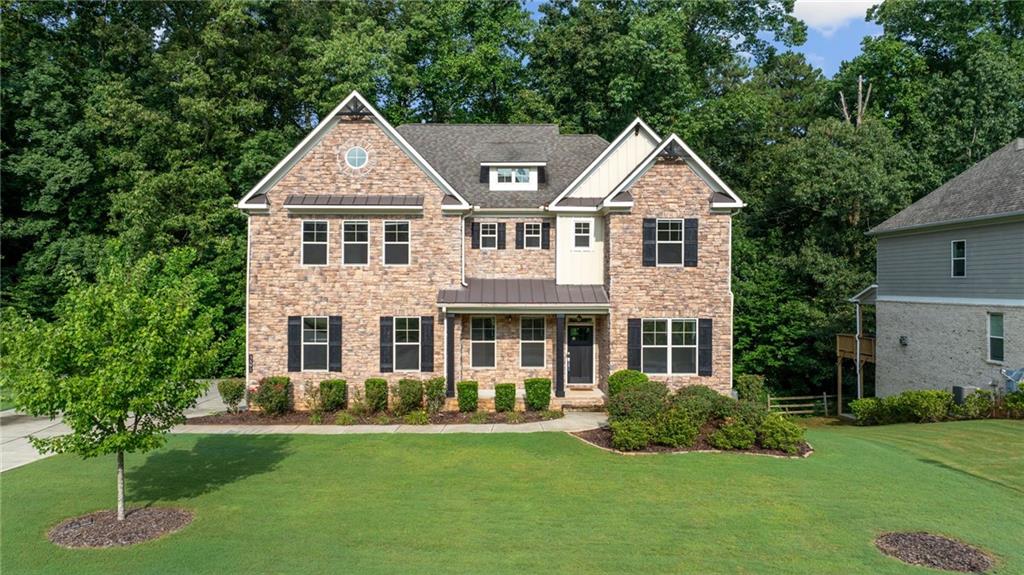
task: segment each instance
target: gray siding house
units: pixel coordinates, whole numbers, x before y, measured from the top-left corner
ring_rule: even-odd
[[[1004,382],[999,370],[1024,367],[1024,139],[1019,137],[869,232],[877,238],[877,283],[854,298],[855,303],[875,304],[876,322],[876,396],[887,396],[911,389],[948,389],[956,385],[988,389],[991,384]]]

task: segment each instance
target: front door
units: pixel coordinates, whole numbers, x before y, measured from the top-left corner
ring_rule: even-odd
[[[569,325],[567,329],[568,335],[568,384],[593,384],[593,369],[594,365],[593,352],[593,325]]]

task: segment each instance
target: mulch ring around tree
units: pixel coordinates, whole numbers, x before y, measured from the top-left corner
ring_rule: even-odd
[[[662,453],[708,452],[744,453],[789,458],[806,458],[814,452],[811,447],[806,441],[794,455],[780,450],[768,449],[758,447],[742,450],[732,450],[724,451],[717,449],[708,442],[710,428],[705,425],[692,447],[672,447],[652,444],[643,449],[634,451],[620,451],[615,449],[612,444],[612,431],[607,427],[570,433],[585,442],[605,450],[619,454],[630,455]]]
[[[222,413],[191,418],[185,424],[221,425],[312,425],[309,412],[295,411],[279,415],[272,415],[257,411],[242,411],[238,413]],[[484,412],[466,413],[445,411],[429,416],[429,424],[458,424],[479,423],[483,424],[506,423],[516,424],[550,420],[561,416],[562,412],[540,412],[536,411],[516,412],[518,420],[508,422],[508,413]],[[402,424],[403,418],[396,415],[389,415],[384,418],[383,414],[369,415],[354,415],[353,424],[365,425]],[[335,425],[336,413],[323,413],[320,425]],[[480,420],[473,421],[474,417]]]
[[[975,547],[944,537],[923,532],[889,532],[881,535],[875,539],[875,545],[883,553],[906,563],[944,570],[969,573],[981,573],[990,569],[995,564],[991,557]]]
[[[125,521],[118,521],[116,511],[112,510],[99,511],[63,521],[48,532],[48,538],[54,544],[68,548],[103,548],[127,546],[151,540],[178,531],[192,522],[193,514],[189,511],[178,508],[146,507],[127,511]]]

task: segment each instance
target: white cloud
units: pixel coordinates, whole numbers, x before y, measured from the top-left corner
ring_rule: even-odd
[[[840,28],[855,20],[864,20],[867,9],[876,4],[880,3],[880,0],[796,0],[793,15],[802,20],[811,28],[819,32],[826,37],[831,37]]]

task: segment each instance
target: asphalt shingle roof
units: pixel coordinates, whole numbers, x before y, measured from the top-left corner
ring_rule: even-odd
[[[869,234],[887,233],[909,228],[994,216],[1024,212],[1024,138],[1017,138],[919,200],[871,230]]]
[[[560,193],[608,146],[608,142],[596,135],[560,134],[558,126],[550,124],[405,124],[396,129],[438,172],[451,185],[473,205],[491,208],[534,208],[548,203]],[[489,191],[489,183],[480,183],[480,164],[484,162],[517,162],[545,162],[546,183],[540,183],[537,191]]]

